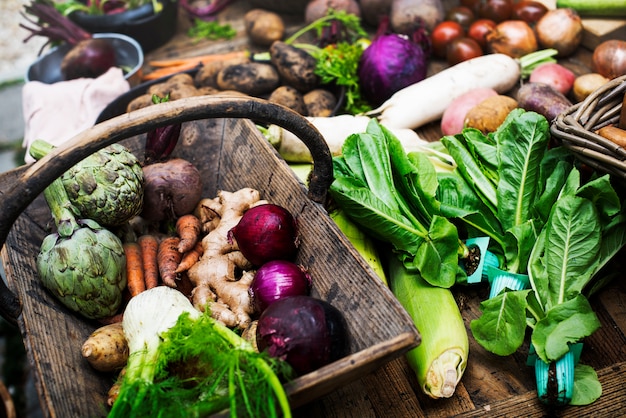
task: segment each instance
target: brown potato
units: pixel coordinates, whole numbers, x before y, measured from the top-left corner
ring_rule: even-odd
[[[177,100],[183,98],[197,96],[201,95],[200,91],[193,85],[189,85],[186,84],[182,85],[178,85],[173,88],[170,93],[169,100]]]
[[[234,90],[254,96],[258,96],[269,93],[280,85],[280,80],[278,72],[272,65],[263,63],[253,62],[248,63],[231,65],[221,70],[217,76],[217,82],[219,90]]]
[[[146,107],[152,104],[152,94],[146,93],[135,98],[128,103],[126,111],[129,112],[142,108]]]
[[[579,76],[575,78],[572,88],[572,95],[576,102],[580,102],[584,100],[587,96],[595,91],[603,85],[609,81],[609,79],[597,73],[587,73]]]
[[[281,16],[273,12],[261,9],[253,9],[244,14],[244,25],[246,33],[252,43],[261,46],[268,47],[275,41],[281,40],[285,33],[285,25]]]
[[[217,79],[217,74],[224,68],[230,65],[239,64],[250,62],[249,58],[245,57],[240,58],[235,58],[222,61],[213,61],[202,66],[196,73],[194,80],[196,86],[201,87],[209,87],[218,88]]]
[[[327,117],[332,115],[337,105],[337,99],[333,93],[325,89],[320,88],[312,90],[304,95],[303,98],[306,108],[307,115],[317,117]]]
[[[291,86],[304,93],[309,91],[318,86],[319,82],[319,77],[315,74],[316,62],[315,58],[302,49],[293,46],[280,41],[275,41],[271,46],[269,50],[272,64],[275,66],[284,84]]]
[[[280,86],[272,92],[268,99],[268,101],[275,103],[280,104],[289,108],[302,115],[306,116],[307,112],[306,107],[303,96],[298,90],[290,86]]]
[[[94,369],[105,372],[109,372],[122,369],[126,364],[129,354],[129,347],[123,330],[122,323],[120,322],[102,326],[94,331],[83,344],[81,350],[82,355]]]
[[[474,128],[478,129],[485,133],[494,132],[501,125],[512,110],[518,107],[518,102],[514,99],[508,96],[502,95],[498,95],[486,98],[467,112],[465,120],[465,127]]]

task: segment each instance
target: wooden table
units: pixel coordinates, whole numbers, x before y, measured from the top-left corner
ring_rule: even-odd
[[[403,357],[391,361],[369,374],[294,411],[296,417],[366,418],[371,417],[468,417],[479,416],[502,417],[574,417],[579,416],[614,417],[623,415],[626,405],[626,280],[619,276],[610,286],[590,300],[603,326],[586,341],[580,362],[592,366],[597,372],[603,387],[603,396],[592,405],[585,407],[567,407],[551,411],[537,400],[533,368],[526,366],[528,344],[510,357],[502,358],[487,352],[472,339],[469,323],[480,315],[479,303],[488,297],[487,286],[477,286],[465,289],[454,289],[470,338],[470,359],[464,376],[452,398],[435,400],[425,396],[419,389],[414,375]],[[66,363],[66,375],[51,374],[49,365],[65,356],[54,355],[74,348],[85,338],[60,316],[45,317],[34,304],[28,317],[19,321],[29,360],[35,372],[35,377],[44,415],[62,417],[77,416],[106,392],[109,382],[103,383],[95,371],[85,370],[79,353],[71,355],[72,360]],[[41,302],[41,293],[32,280],[36,275],[30,258],[39,245],[46,226],[42,221],[49,218],[48,210],[41,197],[30,205],[14,225],[1,254],[10,287],[24,300],[34,299]],[[166,45],[150,53],[146,59],[180,56],[190,56],[236,48],[248,48],[247,41],[241,35],[229,43],[209,42],[191,43],[185,34],[189,23],[181,16],[179,33]],[[79,368],[83,374],[83,384],[93,386],[94,396],[78,399],[69,392],[71,380]],[[241,32],[242,28],[240,18],[248,6],[246,2],[238,2],[220,15],[227,20],[232,20],[234,28]],[[0,176],[0,190],[2,194],[13,187],[25,166]],[[589,53],[583,51],[567,61],[567,65],[579,72],[588,71]],[[420,130],[422,137],[438,140],[441,132],[435,123]],[[444,64],[433,62],[431,72],[440,70]],[[44,341],[45,350],[38,350]],[[26,282],[17,278],[31,278]],[[32,228],[33,222],[41,228]],[[624,257],[616,257],[617,263]]]

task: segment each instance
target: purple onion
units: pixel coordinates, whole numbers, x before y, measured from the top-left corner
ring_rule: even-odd
[[[256,330],[257,344],[260,351],[267,350],[268,355],[285,360],[299,376],[318,369],[348,354],[349,348],[349,336],[345,319],[339,310],[327,302],[310,296],[290,296],[273,303],[262,313],[258,321]]]
[[[273,260],[262,265],[256,272],[254,278],[250,284],[249,293],[256,312],[261,313],[271,304],[283,298],[290,296],[308,295],[311,287],[311,277],[304,267],[289,261],[283,260]]]
[[[271,260],[292,260],[296,255],[298,244],[297,224],[294,218],[288,210],[281,206],[274,204],[263,204],[249,209],[245,212],[237,225],[229,231],[229,236],[235,240],[239,249],[247,260],[258,267]]]
[[[427,75],[428,55],[421,46],[411,40],[407,36],[393,33],[380,35],[373,40],[370,46],[364,50],[359,63],[358,73],[362,94],[374,107],[381,104],[399,90],[424,79]]]

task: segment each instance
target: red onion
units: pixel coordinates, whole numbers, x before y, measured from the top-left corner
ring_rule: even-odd
[[[339,310],[327,302],[308,296],[290,296],[273,303],[263,312],[258,320],[256,334],[258,347],[260,351],[266,350],[270,356],[282,359],[292,366],[295,372],[299,375],[306,374],[345,356],[349,350],[348,332],[344,317]]]
[[[249,293],[256,312],[262,312],[271,304],[279,300],[289,296],[308,295],[310,291],[311,283],[311,277],[304,267],[285,260],[273,260],[262,265],[256,272],[253,280],[250,285]]]
[[[245,212],[237,225],[229,231],[229,236],[235,240],[244,257],[254,265],[259,266],[271,260],[290,260],[294,258],[298,247],[298,238],[296,221],[289,211],[283,207],[275,204],[263,204],[249,209]]]

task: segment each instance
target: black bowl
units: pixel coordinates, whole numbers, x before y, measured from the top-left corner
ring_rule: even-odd
[[[94,15],[79,11],[71,13],[69,18],[90,33],[120,33],[132,37],[141,45],[144,52],[146,53],[168,42],[176,32],[178,12],[178,0],[160,0],[164,8],[155,15],[152,4],[148,4],[120,13],[105,15]]]
[[[114,33],[101,33],[99,34],[94,34],[94,38],[100,38],[107,39],[113,46],[115,50],[116,60],[118,66],[128,68],[125,77],[131,86],[139,84],[141,80],[141,72],[144,61],[144,57],[142,49],[138,42],[126,35]],[[25,82],[36,81],[50,84],[65,80],[61,72],[61,62],[72,46],[67,44],[63,44],[51,49],[30,65],[25,76]]]

